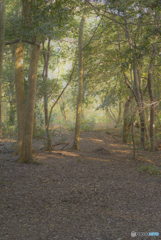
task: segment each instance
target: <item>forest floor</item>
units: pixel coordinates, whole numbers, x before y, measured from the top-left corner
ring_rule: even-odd
[[[161,155],[161,151],[154,152],[137,150],[135,161],[133,158],[133,151],[131,145],[123,144],[119,129],[108,126],[104,130],[102,125],[97,126],[94,131],[86,132],[82,132],[80,142],[81,152],[71,151],[74,137],[74,133],[66,130],[56,130],[58,140],[54,142],[55,147],[51,154],[45,151],[42,140],[34,140],[33,144],[35,159],[43,163],[38,165],[32,164],[18,164],[16,161],[16,156],[11,155],[14,139],[1,139],[0,144],[1,149],[0,162],[0,240],[98,240],[161,239]],[[131,237],[131,231],[142,232],[160,232],[159,237]],[[65,143],[58,144],[63,136],[65,136]]]

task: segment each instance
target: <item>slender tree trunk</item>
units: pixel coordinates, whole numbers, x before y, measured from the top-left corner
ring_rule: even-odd
[[[150,100],[150,138],[151,146],[151,150],[154,151],[157,149],[155,141],[155,107],[154,103],[155,99],[153,88],[152,81],[152,76],[154,69],[154,65],[155,51],[155,47],[154,47],[152,52],[152,56],[151,61],[149,65],[148,76],[148,88]]]
[[[144,116],[144,112],[143,105],[141,99],[139,90],[138,81],[137,69],[135,68],[133,69],[134,83],[134,90],[136,95],[136,99],[138,107],[140,120],[140,126],[141,136],[140,134],[141,139],[141,143],[143,147],[144,149],[145,147],[145,126],[144,122],[145,124],[144,120],[145,120]],[[136,63],[133,64],[136,65]],[[135,57],[134,58],[135,60]]]
[[[106,113],[110,120],[114,123],[115,123],[115,120],[109,110],[109,109],[110,108],[106,109]]]
[[[134,122],[133,124],[134,120],[133,122],[133,116],[131,115],[131,132],[133,147],[133,158],[135,161],[136,157],[136,147],[134,135]],[[131,101],[131,114],[134,114],[133,113],[133,104]]]
[[[60,109],[63,116],[66,122],[67,122],[67,119],[65,107],[65,103],[63,99],[63,95],[61,99],[62,101],[62,103],[60,103]]]
[[[138,80],[139,84],[139,89],[141,102],[140,105],[142,109],[143,114],[142,119],[143,117],[144,127],[144,134],[147,141],[148,145],[150,145],[149,136],[147,125],[146,120],[146,113],[144,101],[142,88],[141,83],[140,68],[138,68],[137,71]]]
[[[3,56],[3,52],[4,42],[4,38],[5,22],[5,0],[0,0],[0,136],[2,136],[2,110],[1,112],[2,106],[2,72]]]
[[[15,116],[14,105],[15,107],[14,101],[12,98],[10,101],[10,112],[9,121],[11,125],[14,125],[15,120]]]
[[[30,60],[30,64],[28,78],[28,87],[27,98],[25,106],[25,117],[24,126],[23,139],[21,153],[18,159],[19,162],[25,163],[29,163],[34,161],[32,154],[32,142],[33,130],[34,114],[36,95],[36,91],[37,71],[38,65],[40,50],[40,46],[36,44],[32,47],[32,48]]]
[[[122,105],[122,101],[119,101],[119,107],[118,114],[118,118],[116,124],[117,125],[118,125],[121,119],[121,115]]]
[[[25,110],[25,97],[24,84],[23,65],[23,60],[24,44],[22,43],[17,43],[15,51],[15,83],[16,99],[17,111],[18,127],[18,131],[17,148],[15,154],[20,154],[22,145],[23,133],[24,124]]]
[[[133,95],[134,93],[135,97],[138,107],[140,120],[140,135],[142,147],[145,148],[145,141],[146,129],[146,125],[144,109],[143,99],[141,98],[141,94],[139,88],[139,83],[137,67],[139,63],[139,59],[136,58],[136,55],[135,50],[133,44],[134,46],[132,39],[130,35],[130,33],[127,22],[127,20],[125,17],[125,36],[127,37],[129,44],[131,51],[132,49],[133,63],[133,68],[134,84]]]
[[[86,9],[84,9],[83,15],[81,21],[79,31],[79,74],[78,91],[77,109],[76,118],[75,135],[74,143],[73,148],[74,149],[78,151],[80,151],[79,140],[80,142],[80,134],[81,116],[82,101],[83,91],[83,32],[84,24],[86,17]]]
[[[49,119],[48,114],[48,98],[47,94],[46,85],[48,77],[48,69],[50,54],[50,39],[48,39],[48,47],[47,51],[45,50],[44,43],[43,44],[43,50],[44,64],[43,73],[42,73],[44,85],[44,105],[45,121],[45,128],[47,139],[47,148],[49,151],[50,154],[52,149],[51,137],[50,132],[48,126]]]
[[[131,126],[131,121],[130,116],[132,113],[130,115],[130,104],[132,100],[133,96],[131,95],[127,100],[125,103],[124,107],[123,122],[124,120],[123,127],[123,142],[126,143],[128,142],[130,132]]]
[[[111,116],[114,122],[117,124],[117,120],[110,106],[109,107],[109,113]]]
[[[158,110],[160,110],[159,107],[158,105],[157,110],[156,116],[160,127],[161,127],[161,122],[159,116],[160,111]]]
[[[147,129],[145,114],[144,103],[142,92],[141,85],[139,87],[139,80],[138,69],[134,68],[133,70],[134,82],[134,88],[135,96],[137,97],[135,97],[137,104],[139,113],[140,121],[140,132],[141,144],[144,149],[145,147],[145,137],[147,140],[149,144],[148,130]],[[134,64],[135,66],[137,65],[135,64]],[[135,57],[134,58],[135,60]]]

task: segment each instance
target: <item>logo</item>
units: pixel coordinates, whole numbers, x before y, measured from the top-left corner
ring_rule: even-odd
[[[138,232],[132,231],[131,233],[131,237],[142,236],[159,236],[159,233],[157,232]]]
[[[131,237],[135,237],[136,236],[136,232],[134,231],[131,232]]]

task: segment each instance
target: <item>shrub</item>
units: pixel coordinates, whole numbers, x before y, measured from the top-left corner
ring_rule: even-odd
[[[90,131],[94,129],[95,123],[95,118],[91,118],[90,120],[90,118],[86,118],[84,117],[81,122],[81,128],[80,126],[81,131],[86,131],[84,132],[89,131]],[[68,121],[66,125],[68,130],[70,131],[74,131],[75,129],[75,123],[71,121]]]
[[[15,136],[15,133],[17,133],[17,125],[12,125],[8,122],[4,122],[3,124],[2,122],[2,126],[3,136],[7,137],[9,136],[12,137],[10,136]]]

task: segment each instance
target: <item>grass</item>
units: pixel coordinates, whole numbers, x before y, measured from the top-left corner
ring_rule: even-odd
[[[77,159],[78,163],[79,162],[83,161],[81,159]]]

